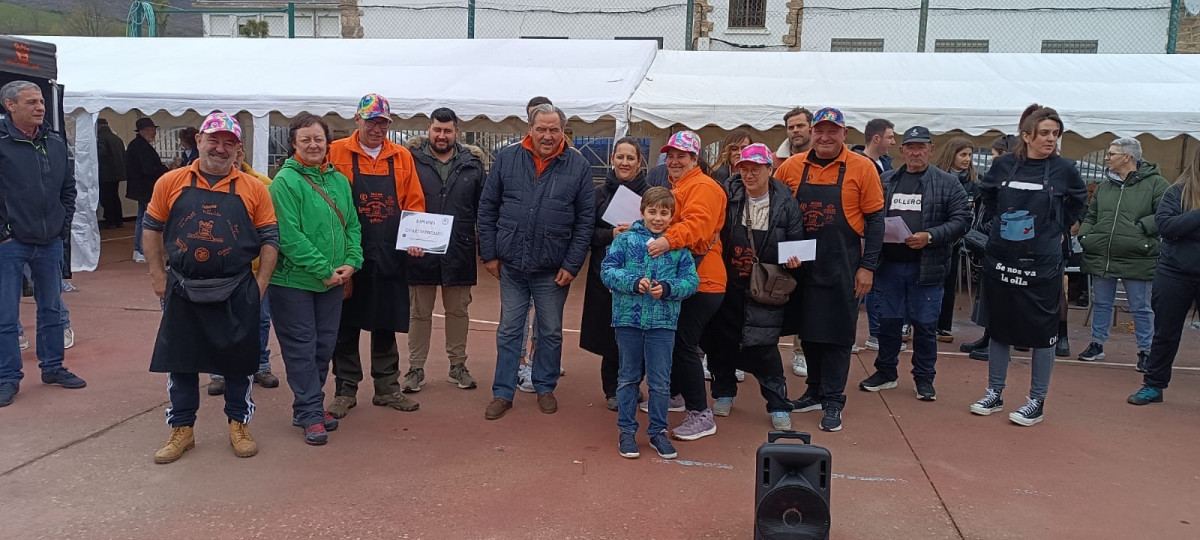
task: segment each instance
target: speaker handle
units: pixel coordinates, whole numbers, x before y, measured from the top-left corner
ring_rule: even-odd
[[[811,436],[808,432],[785,431],[770,431],[768,434],[768,443],[774,443],[780,439],[796,439],[800,440],[805,444],[811,444]]]

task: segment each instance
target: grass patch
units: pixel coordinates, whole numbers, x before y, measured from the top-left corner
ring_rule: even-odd
[[[0,2],[0,33],[18,35],[64,35],[66,28],[66,15],[58,12],[31,8]]]

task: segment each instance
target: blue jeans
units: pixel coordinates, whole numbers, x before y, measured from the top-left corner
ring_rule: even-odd
[[[143,253],[142,244],[143,222],[148,203],[139,202],[135,222],[135,237],[134,248],[136,253]]]
[[[501,313],[497,336],[497,362],[492,390],[494,397],[512,401],[517,383],[517,371],[525,332],[524,328],[532,298],[535,314],[535,334],[538,339],[532,365],[532,379],[537,394],[552,392],[556,387],[561,363],[563,310],[570,286],[561,287],[554,282],[557,272],[525,273],[501,264],[500,280]]]
[[[878,338],[881,329],[880,317],[880,306],[873,289],[864,296],[863,302],[865,302],[868,321],[869,332],[869,336]]]
[[[902,341],[902,326],[907,319],[914,329],[912,361],[913,365],[912,374],[917,381],[934,381],[937,355],[936,331],[943,295],[943,286],[941,282],[930,285],[919,285],[920,263],[906,263],[884,262],[876,272],[872,292],[880,312],[879,352],[874,365],[877,371],[893,379],[897,378],[898,357]]]
[[[37,330],[36,351],[42,373],[54,371],[62,367],[64,356],[62,313],[61,268],[63,260],[63,246],[60,241],[43,246],[23,243],[13,238],[0,244],[0,383],[19,383],[23,377],[21,355],[17,337],[20,329],[19,310],[24,266],[29,265],[34,288],[34,297],[37,308]]]
[[[649,389],[649,399],[648,403],[649,423],[648,434],[652,436],[664,432],[668,426],[667,422],[668,402],[670,398],[670,384],[675,332],[669,329],[658,329],[644,330],[626,327],[614,328],[618,346],[620,363],[616,396],[618,401],[618,427],[621,432],[636,433],[639,425],[635,417],[637,406],[638,388],[645,375]]]
[[[268,348],[271,322],[269,294],[263,296],[260,303],[261,307],[260,314],[260,359],[258,371],[259,373],[271,371],[270,360],[271,351]],[[222,375],[212,374],[212,380],[223,380]]]
[[[1122,279],[1134,321],[1135,332],[1138,350],[1144,352],[1150,352],[1154,323],[1154,313],[1151,307],[1152,282]],[[1117,278],[1109,278],[1093,276],[1091,280],[1093,309],[1092,330],[1092,341],[1103,345],[1108,338],[1111,327],[1116,294]]]

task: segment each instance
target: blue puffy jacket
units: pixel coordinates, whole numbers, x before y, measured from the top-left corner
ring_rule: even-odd
[[[499,151],[486,178],[478,211],[478,227],[481,259],[486,262],[499,259],[506,268],[526,273],[557,272],[560,268],[578,276],[588,252],[594,225],[594,186],[588,161],[576,150],[568,148],[552,159],[539,177],[532,152],[520,144],[513,144]]]
[[[61,134],[50,130],[50,123],[45,123],[31,139],[12,123],[11,118],[3,115],[0,119],[0,242],[13,238],[26,244],[46,245],[63,240],[69,236],[76,203],[76,187],[65,140]]]
[[[630,327],[644,330],[657,329],[676,329],[682,301],[695,293],[700,283],[695,262],[689,250],[685,249],[672,250],[657,257],[650,257],[647,242],[662,235],[652,233],[645,227],[644,220],[637,220],[631,225],[630,229],[616,238],[610,246],[602,262],[601,274],[603,282],[612,292],[612,327]],[[649,293],[638,293],[638,283],[643,277],[664,284],[664,296],[656,300]]]

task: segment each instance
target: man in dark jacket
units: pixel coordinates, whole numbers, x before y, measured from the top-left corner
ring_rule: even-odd
[[[125,145],[121,138],[112,131],[106,119],[98,119],[97,147],[99,166],[100,203],[103,208],[103,228],[119,228],[123,226],[123,215],[119,191],[119,183],[125,180]]]
[[[485,413],[486,419],[498,419],[512,406],[525,324],[532,298],[536,311],[538,344],[533,364],[533,379],[540,411],[549,414],[558,411],[554,393],[561,364],[563,311],[570,283],[578,274],[587,255],[594,225],[594,188],[588,161],[579,152],[567,151],[563,132],[567,116],[553,105],[538,105],[530,114],[530,131],[520,145],[512,145],[500,151],[485,182],[479,206],[479,230],[481,258],[490,274],[501,281],[501,314],[497,337],[498,356],[493,387],[493,399]]]
[[[18,80],[0,87],[0,100],[8,114],[0,117],[0,408],[13,402],[23,376],[21,354],[18,342],[19,306],[22,290],[23,268],[30,267],[37,310],[37,350],[42,383],[70,388],[83,388],[87,383],[63,367],[64,338],[60,281],[62,274],[64,240],[68,238],[75,209],[76,189],[65,140],[45,119],[45,104],[40,87],[32,83]]]
[[[136,135],[130,142],[126,151],[126,198],[138,202],[138,209],[135,225],[135,246],[133,261],[140,263],[146,262],[142,248],[142,240],[143,222],[147,206],[153,193],[154,186],[159,178],[168,171],[168,167],[164,165],[157,151],[153,146],[157,133],[157,127],[151,118],[139,118],[136,122]]]
[[[879,117],[869,121],[864,128],[865,145],[854,145],[851,150],[870,159],[875,166],[877,173],[881,176],[893,169],[891,156],[887,155],[895,144],[894,124],[890,121]],[[867,294],[864,300],[867,308],[869,334],[865,344],[866,348],[872,350],[879,350],[878,339],[880,323],[880,309],[879,304],[873,292]]]
[[[875,364],[876,371],[859,385],[861,390],[875,392],[896,387],[898,358],[902,337],[902,326],[906,318],[914,328],[912,362],[917,398],[925,402],[937,399],[933,383],[937,353],[936,329],[943,293],[943,285],[953,253],[951,247],[967,232],[972,216],[966,194],[957,178],[929,164],[933,147],[929,130],[917,126],[905,131],[902,144],[905,165],[882,176],[886,207],[885,240],[873,289],[880,311],[879,351]]]
[[[471,289],[477,282],[476,247],[476,227],[479,199],[483,188],[484,174],[481,149],[457,143],[458,117],[449,108],[439,108],[432,112],[427,136],[409,140],[407,146],[413,156],[423,192],[427,212],[453,216],[451,240],[445,254],[426,253],[424,257],[407,259],[410,306],[410,318],[408,343],[410,368],[405,376],[404,391],[416,392],[424,381],[424,368],[429,351],[433,307],[437,292],[440,286],[445,317],[446,350],[450,364],[448,381],[463,389],[473,389],[478,385],[465,366],[469,319],[468,308],[471,302]]]
[[[1141,372],[1149,355],[1153,335],[1154,313],[1151,307],[1151,285],[1158,257],[1159,233],[1155,220],[1156,210],[1169,184],[1160,174],[1157,164],[1142,161],[1141,143],[1134,138],[1118,138],[1110,146],[1107,153],[1108,177],[1097,186],[1091,198],[1087,213],[1079,229],[1079,240],[1084,252],[1080,270],[1091,276],[1093,310],[1091,343],[1079,356],[1079,360],[1092,361],[1105,359],[1103,346],[1109,335],[1118,279],[1122,280],[1133,316],[1138,349],[1137,366]]]

